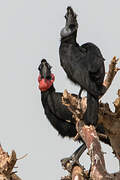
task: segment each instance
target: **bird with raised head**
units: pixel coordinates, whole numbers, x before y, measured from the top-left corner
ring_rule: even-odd
[[[103,82],[105,74],[104,59],[99,48],[94,44],[92,43],[86,43],[82,45],[79,45],[76,40],[77,36],[78,25],[77,20],[77,16],[76,14],[71,7],[67,7],[67,12],[65,16],[66,22],[65,26],[61,31],[60,36],[61,34],[61,41],[59,51],[60,61],[61,65],[65,71],[69,79],[76,84],[78,84],[81,88],[79,95],[80,99],[81,98],[81,94],[83,89],[87,91],[87,109],[83,117],[85,124],[90,125],[94,125],[96,126],[98,119],[98,113],[99,105],[98,100],[101,95],[105,93],[105,87],[103,86]]]
[[[41,62],[41,63],[38,68],[39,72],[38,83],[39,81],[39,88],[41,92],[41,100],[44,110],[44,112],[47,118],[51,124],[58,132],[62,137],[67,137],[71,138],[75,136],[77,132],[76,130],[75,121],[73,117],[71,112],[68,109],[62,102],[62,98],[63,94],[64,93],[56,92],[54,85],[55,76],[51,72],[51,67],[48,62],[44,59]],[[82,142],[82,145],[69,157],[62,160],[62,164],[65,165],[70,159],[71,165],[72,168],[72,164],[76,163],[83,152],[85,151],[86,147],[86,146],[81,137],[77,140],[80,142]],[[103,127],[100,125],[98,125],[96,129],[98,130],[96,131],[103,134],[105,133]],[[110,142],[108,138],[100,137],[100,140],[105,143],[109,145],[110,145]],[[77,95],[73,94],[73,96],[77,97]]]

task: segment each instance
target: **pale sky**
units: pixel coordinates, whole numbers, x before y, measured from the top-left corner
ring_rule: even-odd
[[[37,83],[38,72],[37,68],[42,58],[46,58],[53,67],[53,72],[56,76],[55,85],[56,90],[62,92],[66,89],[74,93],[78,93],[79,88],[73,84],[68,80],[64,71],[60,66],[59,56],[60,34],[60,30],[64,27],[65,23],[64,17],[67,6],[72,6],[75,11],[78,15],[78,19],[79,27],[77,40],[80,45],[86,42],[93,42],[100,48],[105,59],[106,73],[108,69],[109,63],[113,56],[120,57],[120,22],[119,18],[120,4],[120,0],[102,0],[98,1],[94,0],[77,0],[79,1],[71,0],[52,1],[46,0],[1,0],[0,3],[0,80],[1,84],[0,103],[0,107],[1,111],[0,116],[1,122],[0,137],[0,141],[4,149],[10,153],[13,148],[16,151],[18,158],[28,153],[28,156],[24,159],[17,162],[18,174],[23,180],[44,179],[57,180],[61,178],[65,173],[60,164],[60,159],[69,156],[79,145],[79,143],[75,143],[72,139],[62,139],[52,127],[45,116],[41,102],[41,95],[38,89],[38,81]],[[120,88],[120,81],[119,83],[120,71],[116,77],[110,89],[103,98],[104,102],[108,102],[113,111],[114,109],[112,103],[116,97],[117,89]],[[105,157],[107,164],[107,169],[110,173],[118,170],[118,162],[114,157],[110,148],[106,145],[102,145],[103,152],[106,152]],[[83,165],[88,168],[89,161],[89,157],[84,153],[80,160]]]

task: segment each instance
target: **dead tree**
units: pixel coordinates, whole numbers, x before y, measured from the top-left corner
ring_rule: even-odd
[[[10,156],[9,156],[7,152],[4,151],[1,145],[0,146],[0,180],[21,180],[21,178],[20,178],[16,175],[16,171],[13,171],[13,169],[17,161],[17,159],[15,151],[13,150]]]
[[[103,154],[101,150],[101,146],[99,140],[99,136],[109,137],[111,144],[113,150],[119,161],[120,159],[120,90],[118,90],[118,98],[114,101],[115,111],[116,112],[112,112],[109,107],[109,104],[100,102],[98,118],[99,118],[98,123],[99,125],[99,123],[103,125],[105,131],[105,135],[97,133],[94,127],[95,126],[88,126],[84,125],[83,119],[83,115],[86,110],[87,105],[86,101],[86,97],[83,97],[81,101],[78,99],[74,97],[65,90],[63,94],[63,99],[62,97],[63,104],[67,106],[69,110],[73,113],[73,116],[75,120],[77,132],[77,134],[74,139],[75,140],[76,140],[81,136],[86,144],[91,161],[91,168],[89,172],[85,170],[82,166],[77,165],[72,167],[71,175],[64,178],[62,179],[67,180],[71,180],[69,179],[76,180],[88,180],[86,179],[95,180],[108,180],[110,179],[115,180],[119,180],[120,178],[120,172],[112,174],[110,174],[106,171],[104,158]],[[114,57],[111,62],[109,66],[109,70],[107,74],[106,78],[104,82],[104,86],[106,87],[106,91],[110,86],[116,74],[120,69],[116,67],[118,61],[119,60]],[[67,166],[69,166],[69,162],[65,167],[67,170]]]

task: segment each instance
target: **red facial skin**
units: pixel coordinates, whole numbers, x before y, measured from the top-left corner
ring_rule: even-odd
[[[38,80],[39,84],[39,88],[43,93],[43,91],[47,91],[52,85],[55,79],[55,78],[54,74],[51,74],[51,80],[46,79],[42,78],[41,80],[41,75],[39,75]]]

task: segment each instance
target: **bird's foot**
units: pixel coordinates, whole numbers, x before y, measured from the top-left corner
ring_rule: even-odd
[[[64,169],[68,170],[70,173],[75,165],[81,166],[80,165],[79,160],[74,156],[72,157],[71,155],[70,157],[62,159],[61,162],[62,167],[64,167]]]

